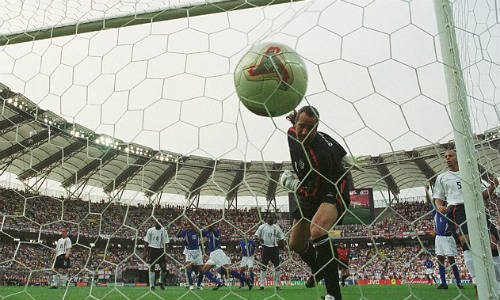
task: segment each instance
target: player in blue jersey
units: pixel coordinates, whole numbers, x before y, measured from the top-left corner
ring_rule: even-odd
[[[434,276],[433,262],[430,257],[429,257],[425,260],[424,265],[426,268],[426,279],[427,279],[429,284],[437,283],[437,281],[435,277]]]
[[[250,272],[249,273],[249,278],[252,283],[254,282],[254,274],[253,270],[254,264],[254,256],[255,250],[257,247],[257,245],[252,239],[246,238],[239,242],[238,248],[241,250],[241,254],[240,271],[241,274],[245,275],[246,271]],[[240,288],[244,287],[245,282],[240,279]]]
[[[202,254],[200,247],[200,237],[191,223],[185,223],[185,222],[181,224],[181,228],[185,228],[178,232],[177,236],[183,239],[185,249],[186,253],[186,264],[185,269],[187,274],[189,289],[194,289],[192,276],[192,272],[198,273],[203,265]],[[197,285],[198,289],[201,289],[201,285]]]
[[[464,288],[461,283],[459,272],[455,259],[458,254],[456,242],[453,236],[453,224],[449,224],[449,217],[436,210],[434,205],[431,201],[431,198],[429,194],[429,186],[425,186],[426,203],[432,213],[435,235],[435,251],[439,264],[438,266],[441,282],[437,289],[448,289],[448,286],[446,282],[445,258],[447,258],[455,277],[458,288],[462,289]]]
[[[203,230],[201,233],[203,237],[207,239],[208,245],[208,249],[210,253],[209,259],[202,268],[202,271],[199,276],[198,280],[199,284],[203,278],[203,275],[205,275],[212,281],[216,282],[217,284],[214,290],[216,290],[225,285],[217,279],[209,272],[215,265],[216,269],[223,268],[227,274],[229,274],[234,277],[247,283],[250,291],[253,287],[253,282],[240,273],[234,270],[231,270],[231,260],[224,252],[221,248],[221,234],[219,229],[212,226],[208,226],[207,230]]]

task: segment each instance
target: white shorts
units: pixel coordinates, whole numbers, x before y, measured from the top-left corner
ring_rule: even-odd
[[[208,261],[205,263],[208,265],[215,265],[217,269],[218,268],[223,267],[221,266],[231,264],[230,258],[226,255],[222,249],[216,249],[216,250],[210,253],[210,257]]]
[[[432,274],[433,273],[433,269],[429,268],[427,268],[425,272],[425,274]]]
[[[245,268],[243,267],[253,268],[254,266],[254,256],[243,256],[241,261],[240,263],[240,267]]]
[[[194,265],[203,265],[202,254],[201,249],[198,249],[194,250],[187,250],[186,256],[186,260],[188,263],[192,263]]]
[[[456,243],[453,237],[451,236],[442,236],[436,235],[435,238],[435,254],[438,256],[451,256],[455,257],[459,255],[458,254]]]

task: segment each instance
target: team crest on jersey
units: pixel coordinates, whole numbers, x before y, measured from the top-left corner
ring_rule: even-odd
[[[261,54],[252,65],[245,70],[244,74],[247,80],[251,81],[274,80],[281,82],[278,89],[287,90],[293,81],[293,74],[291,69],[287,68],[286,62],[283,56],[281,47],[275,46],[270,46],[265,52],[265,54]]]
[[[300,169],[304,169],[305,165],[304,161],[303,160],[299,160],[298,165],[298,166]]]

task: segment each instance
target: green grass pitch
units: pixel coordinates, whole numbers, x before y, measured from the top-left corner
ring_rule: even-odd
[[[0,287],[0,299],[10,300],[19,299],[66,299],[70,300],[89,299],[104,299],[108,300],[129,299],[191,299],[195,300],[205,299],[209,300],[216,299],[271,299],[275,300],[282,299],[318,299],[325,294],[324,287],[309,289],[302,287],[296,286],[292,287],[283,287],[279,292],[269,287],[264,290],[255,289],[250,291],[246,288],[239,290],[235,288],[224,287],[217,291],[212,291],[210,287],[200,291],[196,290],[190,291],[182,287],[168,287],[163,291],[158,288],[154,292],[150,292],[148,288],[142,287],[119,287],[115,288],[109,287],[71,287],[66,290],[62,289],[53,290],[46,287]],[[394,299],[418,299],[427,300],[434,299],[438,300],[453,299],[459,300],[472,299],[477,299],[473,286],[468,284],[464,290],[459,290],[454,286],[450,286],[448,290],[437,290],[436,286],[420,285],[357,285],[342,288],[343,299],[367,299],[371,300]]]

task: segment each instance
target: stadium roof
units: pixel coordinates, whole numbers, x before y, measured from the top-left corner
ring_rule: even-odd
[[[21,181],[37,181],[45,178],[60,182],[63,188],[77,190],[86,185],[102,188],[106,192],[125,190],[140,191],[152,196],[160,192],[178,194],[191,198],[198,195],[216,195],[231,200],[236,196],[258,196],[272,199],[276,196],[285,196],[288,192],[275,183],[283,169],[291,169],[290,162],[253,161],[249,162],[184,155],[165,151],[159,151],[136,144],[130,144],[107,136],[101,135],[80,125],[68,122],[52,112],[44,110],[22,95],[13,92],[6,86],[0,84],[0,99],[3,109],[0,118],[0,159],[3,165],[2,171],[6,171],[16,174]],[[444,166],[442,158],[443,151],[452,147],[453,141],[443,144],[433,144],[406,151],[384,153],[377,156],[364,156],[355,158],[358,165],[362,167],[363,171],[353,168],[352,175],[356,188],[371,188],[384,191],[390,190],[396,196],[400,190],[421,186],[427,182],[433,181],[437,173],[441,172]],[[479,169],[483,178],[499,174],[500,169],[499,152],[499,129],[495,128],[476,136],[476,146],[479,156]]]

